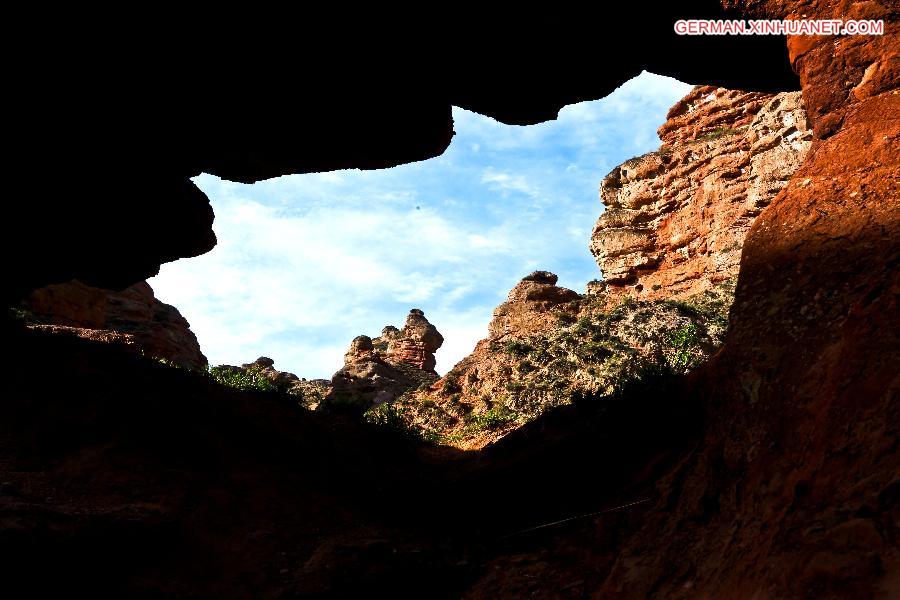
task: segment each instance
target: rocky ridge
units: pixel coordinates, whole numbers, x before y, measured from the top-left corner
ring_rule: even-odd
[[[443,343],[443,337],[418,308],[410,310],[402,330],[390,324],[384,327],[380,336],[373,338],[363,334],[353,339],[344,357],[344,365],[333,376],[331,380],[321,379],[308,380],[291,373],[275,369],[273,359],[261,356],[256,361],[239,366],[221,365],[211,368],[211,376],[222,384],[239,389],[282,392],[297,397],[301,405],[308,409],[325,411],[346,410],[358,413],[386,402],[390,402],[414,389],[431,384],[439,378],[435,370],[435,353]]]
[[[311,410],[316,409],[330,389],[330,381],[323,379],[311,379],[301,378],[293,373],[274,369],[274,360],[267,357],[259,357],[255,361],[237,366],[224,364],[209,368],[211,377],[220,383],[236,389],[247,391],[252,390],[284,393],[297,397],[301,406]]]
[[[686,372],[710,357],[723,341],[734,282],[727,281],[684,302],[627,300],[610,310],[600,296],[584,295],[557,285],[557,275],[541,270],[523,278],[510,292],[507,300],[495,309],[487,338],[440,380],[373,408],[367,416],[376,423],[389,424],[426,439],[467,449],[477,449],[495,441],[554,407],[570,404],[582,398],[608,396],[619,393],[640,378],[669,377]]]

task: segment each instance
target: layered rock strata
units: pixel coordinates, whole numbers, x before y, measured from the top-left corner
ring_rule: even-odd
[[[796,3],[782,0],[757,0],[747,3],[729,0],[725,4],[752,10],[755,18],[882,19],[884,35],[788,36],[789,58],[802,83],[803,97],[815,138],[803,164],[754,222],[745,240],[727,340],[721,352],[696,378],[696,394],[705,401],[706,423],[695,447],[670,475],[657,482],[658,497],[637,532],[617,548],[615,563],[604,583],[595,590],[597,597],[720,598],[896,598],[900,593],[900,381],[900,342],[897,325],[900,320],[900,85],[900,15],[897,4],[877,1]]]
[[[613,302],[628,294],[638,299],[677,298],[695,295],[737,274],[743,242],[755,218],[774,198],[801,164],[813,137],[799,93],[760,94],[699,85],[669,110],[666,122],[658,130],[662,143],[659,150],[629,160],[615,168],[604,179],[599,192],[605,208],[592,233],[590,249],[601,268],[606,293]]]
[[[356,337],[344,357],[344,365],[331,379],[331,388],[326,397],[322,407],[334,407],[343,406],[363,410],[395,399],[404,393],[435,381],[438,377],[435,371],[435,353],[443,343],[443,337],[419,309],[411,309],[402,330],[392,326],[385,327],[380,336],[373,339],[364,335]]]
[[[799,93],[763,94],[698,85],[672,108],[660,130],[661,150],[626,161],[604,178],[600,193],[606,208],[593,231],[590,249],[599,262],[605,280],[589,283],[584,295],[557,285],[557,276],[540,270],[524,278],[495,311],[488,337],[437,384],[414,395],[419,402],[399,408],[411,429],[434,434],[466,448],[481,447],[551,408],[584,396],[611,394],[650,367],[677,373],[688,371],[711,356],[723,341],[744,239],[755,218],[784,186],[807,152],[812,136]]]

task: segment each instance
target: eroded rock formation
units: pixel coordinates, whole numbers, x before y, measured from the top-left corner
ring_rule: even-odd
[[[404,393],[437,380],[434,354],[443,343],[443,337],[419,309],[412,309],[407,317],[404,327],[399,330],[393,326],[386,326],[379,337],[374,339],[364,335],[356,337],[344,357],[344,366],[332,376],[331,389],[325,399],[323,407],[347,406],[357,410],[364,410],[396,399]]]
[[[149,356],[166,360],[180,367],[192,369],[206,369],[207,361],[189,324],[176,308],[158,300],[149,284],[141,282],[119,292],[88,286],[76,280],[68,283],[48,286],[35,291],[26,299],[25,306],[40,322],[34,327],[46,327],[51,331],[64,332],[89,339],[122,343]]]
[[[596,223],[589,246],[600,267],[608,296],[615,303],[627,294],[640,299],[677,298],[694,295],[737,275],[743,242],[756,216],[774,199],[800,165],[810,145],[812,134],[799,93],[759,94],[699,85],[668,111],[667,121],[658,129],[662,144],[659,150],[624,162],[603,179],[600,196],[606,209]]]
[[[540,270],[524,278],[495,311],[486,338],[430,391],[417,392],[420,404],[410,403],[401,410],[411,427],[441,435],[464,448],[481,447],[550,409],[584,396],[610,395],[652,366],[680,373],[703,362],[721,345],[736,280],[743,241],[754,219],[786,183],[804,157],[812,137],[799,93],[762,94],[699,85],[673,107],[660,130],[661,150],[624,162],[604,179],[600,193],[607,208],[592,234],[591,248],[602,269],[604,280],[589,283],[584,296],[556,285],[557,276]]]
[[[381,336],[374,341],[380,346],[387,342],[386,355],[391,362],[408,364],[416,368],[433,374],[436,363],[434,353],[442,346],[444,339],[435,327],[425,317],[423,312],[418,309],[412,309],[407,317],[404,327],[398,331],[391,326],[386,327]]]
[[[478,342],[474,350],[436,383],[381,408],[392,415],[390,422],[402,421],[412,433],[467,449],[476,449],[493,442],[552,409],[586,397],[612,396],[649,371],[674,375],[686,371],[705,361],[722,343],[732,291],[726,283],[691,298],[692,304],[663,302],[629,301],[609,310],[605,296],[583,295],[557,285],[557,275],[539,270],[523,278],[510,292],[506,301],[495,309],[488,337]]]
[[[555,274],[545,271],[536,271],[522,279],[510,292],[506,301],[496,308],[488,328],[491,338],[498,339],[535,334],[547,331],[556,326],[559,314],[573,316],[577,313],[580,296],[577,292],[556,285],[558,279]]]

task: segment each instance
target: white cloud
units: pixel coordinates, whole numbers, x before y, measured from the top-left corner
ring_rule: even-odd
[[[486,168],[482,174],[481,178],[481,182],[493,190],[518,192],[534,198],[541,196],[539,189],[528,181],[528,177],[523,174],[519,174],[513,175],[507,172],[503,172],[497,171],[493,168]]]
[[[197,258],[165,265],[160,276],[151,281],[159,297],[181,308],[213,363],[243,363],[263,354],[273,357],[280,368],[290,367],[306,377],[329,375],[340,366],[338,345],[312,345],[301,337],[288,344],[277,339],[284,331],[331,331],[348,342],[359,333],[377,334],[389,322],[401,327],[407,308],[423,305],[437,307],[446,315],[454,312],[444,306],[459,301],[490,276],[490,271],[480,272],[469,266],[493,260],[498,250],[515,246],[504,229],[475,233],[431,211],[407,211],[381,206],[327,209],[313,208],[304,214],[285,216],[282,211],[241,196],[226,184],[216,206],[215,229],[220,241],[213,251]],[[215,198],[221,182],[205,175],[199,183]],[[464,336],[451,335],[448,346],[463,343]],[[315,348],[331,348],[323,359]],[[437,323],[446,332],[446,324]]]

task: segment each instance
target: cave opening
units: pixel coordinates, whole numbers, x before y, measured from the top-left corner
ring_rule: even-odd
[[[812,136],[799,92],[768,94],[689,84],[644,72],[602,99],[563,107],[554,121],[533,125],[509,125],[454,107],[454,139],[444,153],[434,158],[381,170],[348,170],[285,176],[244,185],[202,173],[192,181],[211,200],[218,246],[203,255],[166,264],[156,277],[117,293],[74,282],[33,292],[25,307],[50,322],[31,326],[126,345],[165,364],[203,372],[228,387],[284,393],[309,410],[347,411],[369,423],[421,441],[473,451],[494,443],[554,410],[590,398],[620,399],[648,386],[665,395],[678,378],[704,364],[724,343],[744,239],[757,215],[779,193],[802,161]]]
[[[401,91],[362,97],[312,81],[310,102],[321,112],[296,118],[297,98],[255,88],[206,103],[212,78],[184,87],[162,84],[163,93],[189,102],[173,120],[155,110],[155,95],[115,106],[101,88],[82,90],[89,117],[66,109],[64,93],[38,86],[24,115],[31,150],[59,137],[42,135],[76,115],[103,141],[108,129],[124,133],[103,157],[84,150],[78,134],[59,147],[79,152],[24,152],[31,175],[65,163],[88,201],[71,204],[71,178],[35,177],[48,185],[39,219],[33,202],[17,202],[11,273],[16,294],[77,276],[95,285],[124,286],[150,277],[161,261],[201,254],[213,247],[207,201],[188,179],[203,170],[241,181],[340,166],[383,167],[442,153],[453,102],[531,123],[574,99],[600,96],[639,66],[731,88],[779,91],[799,77],[816,139],[796,173],[787,155],[810,141],[783,112],[752,93],[715,94],[709,108],[746,108],[757,115],[745,123],[718,122],[695,97],[672,113],[659,150],[612,171],[602,184],[608,204],[591,250],[607,265],[604,279],[585,290],[617,301],[604,323],[653,322],[645,308],[655,299],[688,321],[665,337],[677,365],[690,360],[697,306],[683,296],[740,267],[726,343],[710,362],[667,388],[627,388],[623,403],[573,402],[475,452],[444,451],[332,414],[300,410],[292,397],[219,385],[204,373],[164,365],[129,351],[152,338],[143,323],[166,323],[170,332],[186,327],[177,314],[151,302],[139,283],[113,299],[79,288],[83,321],[97,324],[96,337],[63,335],[65,325],[5,321],[9,349],[0,422],[0,552],[5,593],[14,597],[47,597],[84,590],[101,597],[526,597],[675,598],[696,597],[895,598],[898,587],[898,445],[897,242],[898,238],[897,10],[878,2],[722,2],[748,17],[849,16],[886,19],[883,36],[771,39],[773,51],[711,39],[671,43],[671,13],[654,13],[643,32],[627,31],[628,45],[585,18],[571,44],[535,44],[530,28],[506,28],[520,38],[487,70],[489,78],[514,66],[525,74],[488,85],[461,77],[491,53],[479,45],[452,75],[439,64],[432,75],[446,84],[433,97]],[[522,335],[486,347],[505,382],[534,381],[542,357],[575,344],[578,355],[613,351],[592,319],[564,312],[552,315],[558,345],[539,348]],[[535,271],[517,284],[496,325],[545,325],[522,307],[579,302],[549,272]],[[479,362],[436,388],[448,406],[480,380]],[[297,53],[256,55],[244,44],[247,72],[273,64],[295,74]],[[154,177],[123,200],[124,177],[107,181],[125,162]],[[501,431],[508,415],[485,403],[467,425]],[[372,352],[400,329],[353,341],[361,353]],[[662,221],[645,209],[667,181]],[[431,332],[411,311],[407,324],[434,342]],[[200,62],[185,54],[178,59],[193,76]],[[691,181],[698,183],[690,204],[678,194]],[[400,98],[389,120],[371,117]],[[579,72],[573,78],[555,76],[561,63]],[[53,71],[39,70],[39,77],[57,87]],[[295,133],[311,133],[297,149]]]
[[[529,126],[506,125],[463,109],[454,109],[455,135],[450,147],[438,158],[381,170],[333,172],[288,176],[251,184],[232,183],[204,174],[194,181],[212,202],[218,245],[207,254],[163,265],[160,274],[149,281],[160,300],[176,306],[189,322],[211,364],[241,364],[263,355],[274,359],[278,368],[309,379],[328,378],[340,367],[349,341],[361,333],[375,337],[384,325],[400,325],[410,308],[421,308],[446,338],[437,356],[437,372],[442,375],[467,354],[484,335],[493,310],[521,277],[534,270],[549,270],[559,275],[561,285],[580,291],[601,274],[587,249],[592,225],[604,207],[598,201],[598,183],[613,166],[658,147],[657,130],[670,106],[691,88],[676,80],[646,73],[626,83],[606,98],[564,107],[555,121]]]

